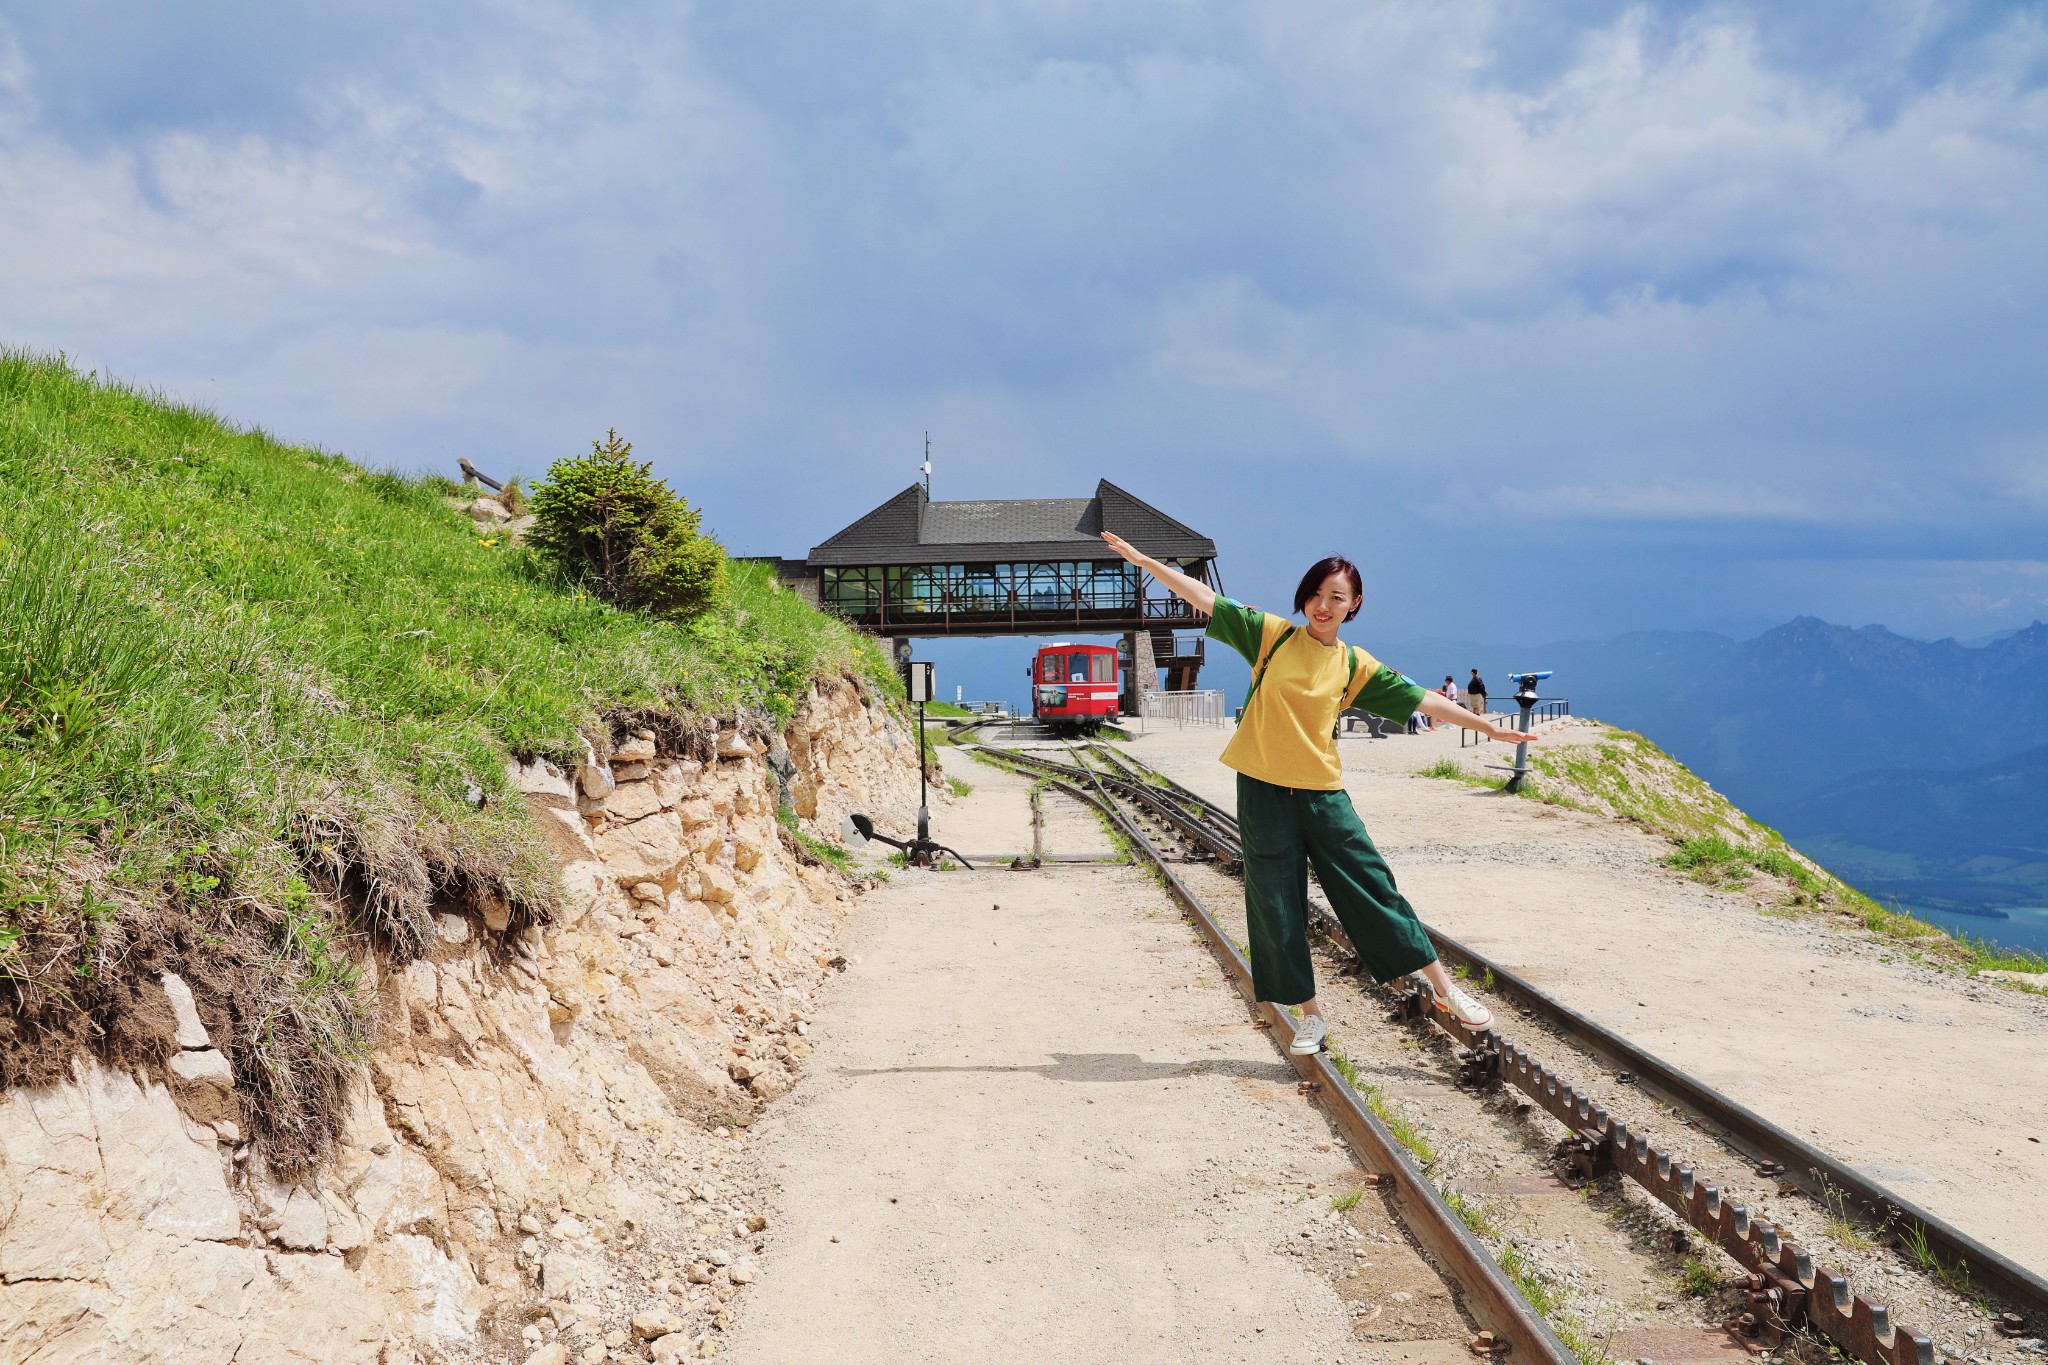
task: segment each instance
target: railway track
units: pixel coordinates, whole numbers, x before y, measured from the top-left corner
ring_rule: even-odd
[[[1847,1276],[1820,1262],[1776,1224],[1755,1215],[1701,1172],[1609,1113],[1607,1104],[1497,1028],[1470,1031],[1431,1008],[1425,984],[1403,980],[1382,989],[1397,1018],[1428,1021],[1458,1045],[1458,1084],[1482,1092],[1509,1086],[1565,1127],[1563,1154],[1576,1178],[1588,1182],[1613,1172],[1631,1182],[1739,1266],[1745,1310],[1728,1325],[1750,1350],[1761,1353],[1799,1339],[1813,1339],[1864,1365],[1934,1365],[1930,1336],[1894,1319],[1888,1307],[1856,1293]],[[2008,1310],[1993,1320],[2001,1334],[2021,1337],[2048,1327],[2048,1281],[1705,1084],[1643,1050],[1446,935],[1429,930],[1446,964],[1478,980],[1578,1048],[1612,1065],[1623,1081],[1690,1117],[1690,1133],[1706,1135],[1788,1193],[1795,1188],[1907,1247],[1947,1278],[1958,1273],[1973,1295],[1992,1295]],[[1246,998],[1251,996],[1249,965],[1219,919],[1175,870],[1175,864],[1207,862],[1226,872],[1241,868],[1242,847],[1236,820],[1208,800],[1109,745],[1066,745],[1057,751],[998,748],[968,745],[987,760],[1031,775],[1101,813],[1159,875]],[[1403,1221],[1465,1296],[1472,1316],[1520,1359],[1562,1363],[1576,1359],[1330,1061],[1321,1055],[1293,1060],[1367,1169],[1392,1182]],[[1292,1017],[1266,1004],[1256,1009],[1284,1042],[1292,1039]],[[1318,926],[1336,946],[1351,949],[1333,915],[1317,904]]]

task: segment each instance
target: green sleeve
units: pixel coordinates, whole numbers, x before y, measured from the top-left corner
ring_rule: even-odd
[[[1265,613],[1218,594],[1205,634],[1242,654],[1248,662],[1256,666],[1264,630]]]
[[[1425,689],[1419,684],[1381,663],[1371,678],[1359,691],[1353,705],[1358,708],[1398,722],[1405,722],[1420,705],[1425,695]]]

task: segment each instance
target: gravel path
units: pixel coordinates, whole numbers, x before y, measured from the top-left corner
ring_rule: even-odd
[[[894,870],[890,884],[861,898],[845,950],[852,962],[818,1012],[810,1070],[789,1102],[757,1130],[756,1156],[783,1181],[771,1222],[780,1232],[735,1325],[726,1358],[741,1362],[1259,1362],[1444,1361],[1466,1330],[1445,1292],[1369,1199],[1339,1217],[1329,1196],[1356,1187],[1358,1171],[1211,959],[1154,884],[1133,868],[1080,865],[1036,873]],[[971,765],[957,769],[977,790],[935,815],[935,836],[992,851],[1029,845],[1019,782]],[[1092,851],[1102,835],[1068,809],[1051,828],[1054,851]]]

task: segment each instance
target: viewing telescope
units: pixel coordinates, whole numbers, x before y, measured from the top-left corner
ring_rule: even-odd
[[[1520,709],[1520,730],[1525,735],[1532,729],[1533,709],[1540,699],[1537,688],[1538,683],[1551,677],[1553,670],[1528,670],[1511,674],[1517,688],[1514,698]],[[1519,792],[1530,770],[1527,761],[1527,739],[1517,742],[1514,764],[1504,790],[1510,794]]]

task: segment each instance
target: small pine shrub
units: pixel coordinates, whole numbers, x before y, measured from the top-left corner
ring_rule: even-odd
[[[610,429],[604,442],[593,441],[591,454],[557,461],[527,499],[536,522],[525,539],[541,558],[606,602],[679,619],[702,615],[719,599],[725,586],[726,562],[722,548],[699,530],[701,515],[651,473],[651,465],[631,459],[632,445]]]

